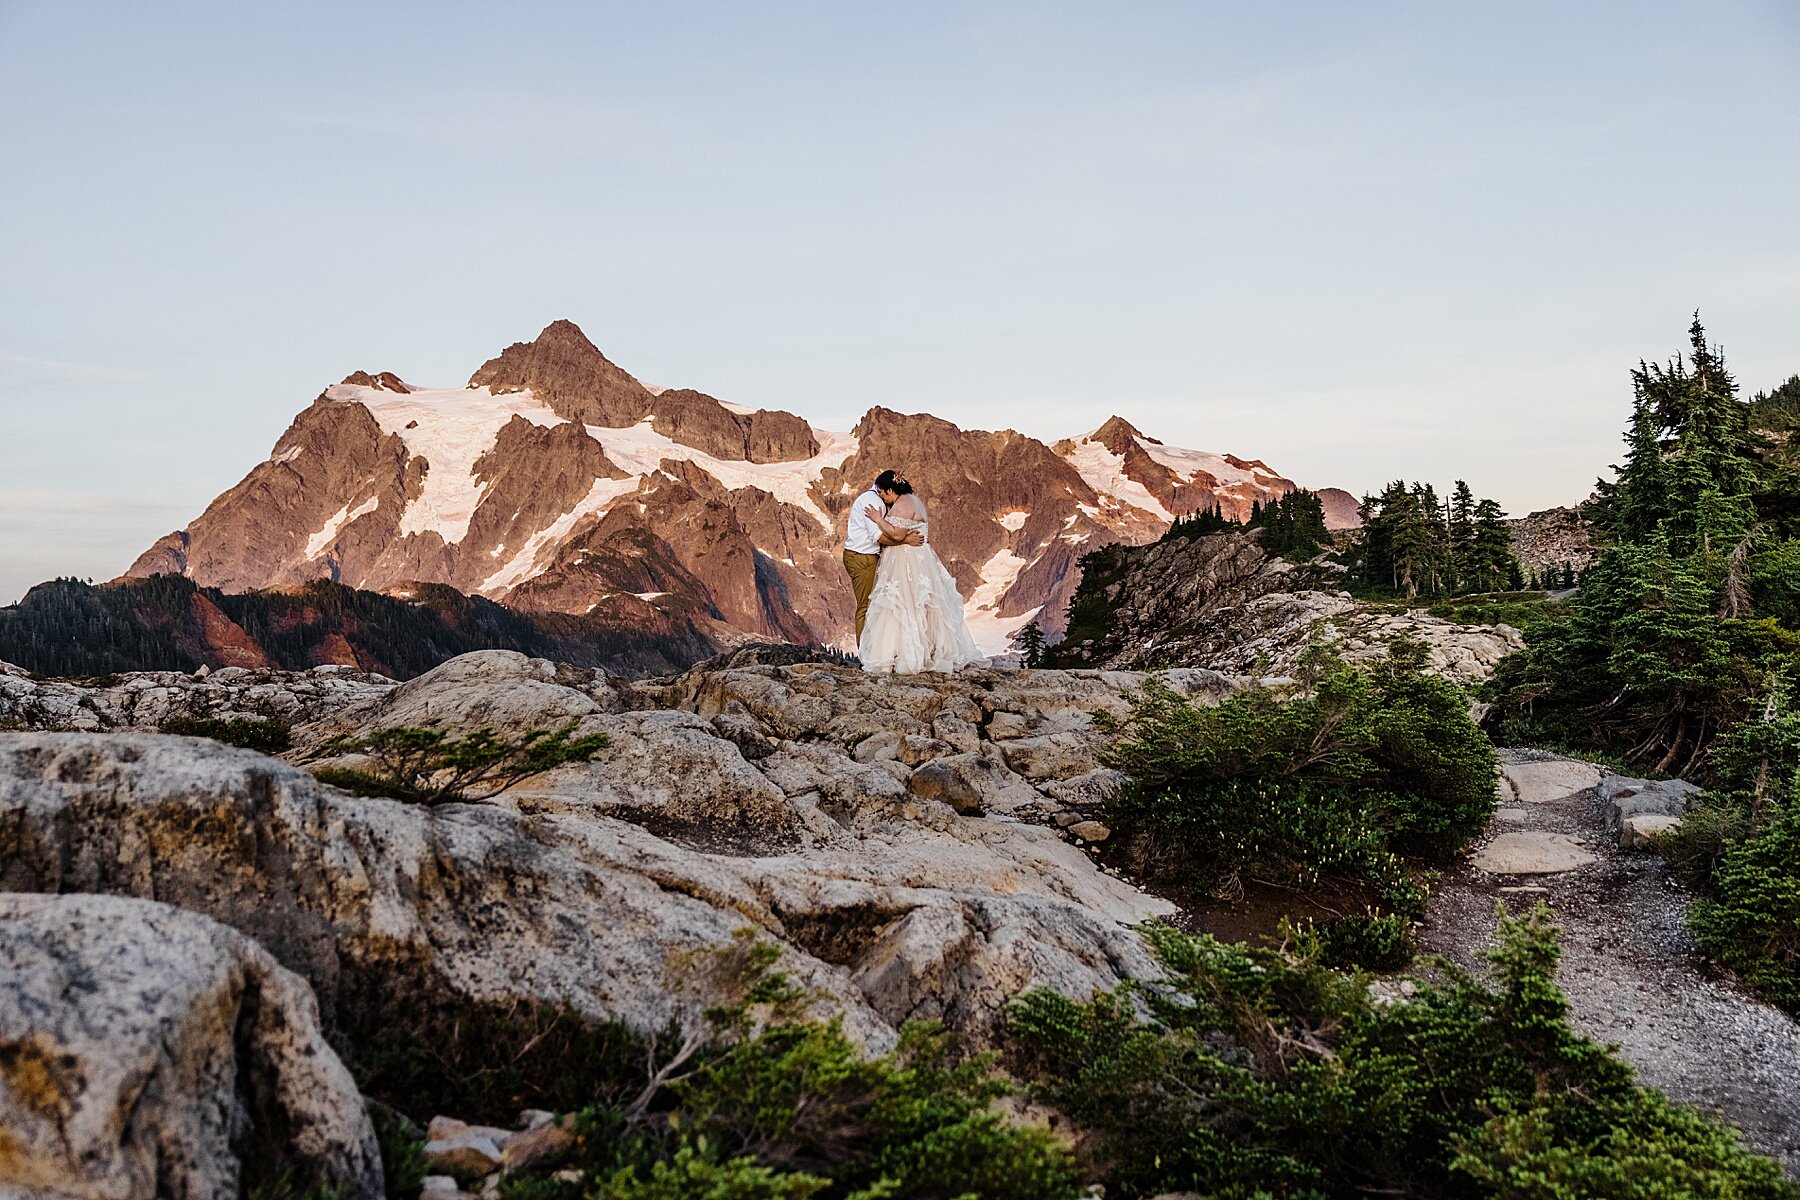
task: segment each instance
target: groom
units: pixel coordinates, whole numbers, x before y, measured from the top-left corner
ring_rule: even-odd
[[[893,488],[896,478],[895,472],[886,469],[876,479],[872,486],[852,503],[848,521],[843,558],[844,566],[850,578],[856,603],[854,623],[858,643],[864,630],[871,595],[876,582],[880,552],[886,546],[899,544],[924,545],[924,539],[917,530],[909,531],[903,539],[886,535],[863,510],[874,502],[887,508],[899,498]]]

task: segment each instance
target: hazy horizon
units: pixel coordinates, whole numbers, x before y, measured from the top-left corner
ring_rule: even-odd
[[[53,575],[108,578],[242,477],[311,398],[352,370],[392,370],[414,384],[460,385],[485,358],[565,317],[637,377],[846,429],[873,404],[1056,441],[1118,414],[1165,443],[1258,458],[1303,485],[1367,492],[1394,478],[1467,481],[1515,515],[1581,499],[1619,453],[1632,365],[1680,352],[1696,308],[1748,396],[1800,372],[1800,10],[1789,4],[1375,6],[1355,13],[1275,6],[924,4],[888,11],[821,4],[463,7],[318,5],[274,12],[205,4],[127,11],[0,1],[0,211],[9,227],[0,344],[0,604]]]

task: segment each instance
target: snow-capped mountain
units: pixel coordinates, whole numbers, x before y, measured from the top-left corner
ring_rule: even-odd
[[[417,388],[388,373],[357,372],[320,395],[284,432],[272,454],[186,528],[162,538],[132,565],[128,576],[174,573],[233,592],[327,577],[360,588],[391,591],[410,581],[439,582],[525,610],[658,618],[652,608],[696,615],[726,641],[750,637],[847,644],[852,603],[838,557],[849,504],[882,468],[904,471],[931,506],[931,540],[960,586],[977,639],[995,653],[1031,618],[1056,632],[1084,553],[1110,541],[1149,541],[1176,515],[1215,504],[1236,515],[1296,486],[1260,462],[1166,446],[1114,416],[1091,434],[1050,445],[1011,431],[966,431],[935,417],[873,408],[847,433],[819,429],[790,412],[744,408],[692,390],[649,388],[612,363],[571,323],[561,320],[481,366],[464,388]]]

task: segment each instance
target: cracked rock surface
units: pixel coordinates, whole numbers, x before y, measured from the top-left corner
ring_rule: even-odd
[[[240,1193],[239,1145],[247,1143],[301,1166],[311,1181],[359,1200],[380,1200],[384,1183],[376,1139],[350,1074],[323,1038],[310,988],[253,941],[208,918],[163,904],[105,896],[0,895],[0,1195],[108,1200],[236,1200]]]
[[[786,947],[782,965],[871,1048],[885,1047],[906,1018],[937,1017],[981,1045],[1006,1001],[1038,984],[1080,996],[1156,970],[1133,926],[1172,908],[1101,870],[1067,833],[1104,794],[1095,713],[1124,714],[1139,673],[981,671],[893,680],[832,664],[704,665],[676,678],[636,684],[499,650],[464,655],[409,683],[267,672],[156,681],[159,710],[204,711],[227,685],[294,690],[296,760],[331,736],[397,725],[516,731],[568,725],[612,739],[595,762],[565,766],[485,803],[420,807],[327,788],[295,765],[208,741],[139,732],[0,733],[0,888],[17,892],[90,892],[154,898],[210,916],[251,936],[312,984],[329,1026],[380,1019],[395,995],[445,1007],[506,1003],[520,995],[653,1029],[710,1001],[677,964],[746,926]],[[77,696],[76,709],[131,727],[141,710],[115,698],[139,690],[130,676]],[[45,688],[64,698],[79,686],[9,675],[2,717],[40,712]],[[1237,684],[1212,672],[1176,671],[1165,678],[1177,690],[1216,701]]]

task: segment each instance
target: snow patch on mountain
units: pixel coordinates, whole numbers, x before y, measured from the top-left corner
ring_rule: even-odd
[[[567,538],[582,519],[602,512],[615,500],[638,490],[642,479],[633,475],[625,479],[600,479],[595,481],[586,496],[549,525],[530,536],[523,547],[477,587],[478,594],[493,596],[514,587],[537,573],[539,555],[547,550],[552,552]]]
[[[329,518],[323,527],[309,537],[305,549],[305,555],[308,560],[314,559],[327,550],[343,527],[358,518],[373,512],[379,507],[379,497],[371,497],[351,511],[348,502]]]
[[[1206,452],[1172,447],[1142,437],[1135,439],[1152,460],[1174,472],[1183,482],[1192,482],[1197,474],[1204,472],[1220,484],[1256,483],[1260,481],[1254,472],[1234,465],[1222,456]],[[1267,478],[1277,478],[1271,474]]]
[[[774,463],[722,460],[672,439],[654,429],[652,417],[628,428],[586,427],[588,433],[599,442],[610,460],[632,475],[647,475],[657,470],[664,460],[688,461],[704,469],[730,491],[754,486],[810,513],[827,530],[834,528],[832,518],[813,500],[810,489],[825,468],[839,468],[858,450],[858,439],[852,434],[812,429],[821,451],[810,459]]]
[[[424,458],[429,465],[420,495],[405,508],[397,532],[398,537],[435,531],[447,545],[458,544],[467,534],[468,526],[485,490],[474,478],[474,463],[494,445],[501,427],[517,415],[546,428],[565,421],[527,391],[493,395],[488,388],[423,389],[402,394],[370,386],[340,384],[326,390],[327,400],[361,403],[374,417],[384,432],[400,436],[411,456]]]
[[[1041,611],[1041,606],[1019,615],[1003,617],[998,613],[1005,596],[1029,562],[1004,547],[982,565],[979,571],[980,582],[964,602],[964,615],[976,643],[985,655],[993,656],[1008,653],[1013,635]]]
[[[1102,443],[1086,438],[1075,440],[1072,448],[1062,456],[1098,494],[1124,504],[1141,509],[1164,521],[1174,521],[1174,515],[1140,483],[1125,474],[1123,456],[1114,453]]]

